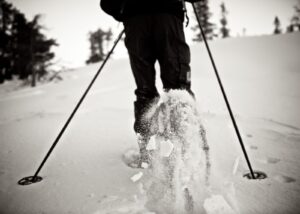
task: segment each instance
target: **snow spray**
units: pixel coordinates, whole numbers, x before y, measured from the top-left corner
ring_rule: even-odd
[[[203,201],[207,193],[207,189],[209,185],[210,164],[209,155],[209,149],[206,138],[204,128],[201,122],[198,108],[194,99],[188,92],[180,90],[173,90],[162,95],[159,102],[151,107],[145,116],[145,120],[150,120],[150,129],[153,134],[147,148],[151,156],[151,166],[149,169],[149,178],[144,186],[147,199],[146,205],[148,209],[157,213],[199,213],[203,206],[197,207],[196,201]]]
[[[151,137],[147,147],[150,155],[151,165],[147,171],[148,177],[143,184],[146,201],[145,205],[149,210],[158,214],[162,213],[167,214],[214,213],[237,213],[235,195],[231,194],[229,203],[226,196],[223,197],[222,193],[227,192],[223,178],[211,179],[211,153],[206,136],[206,132],[202,123],[199,109],[195,100],[188,92],[181,90],[172,90],[163,94],[158,102],[153,104],[145,115],[144,120],[150,122],[150,127]],[[230,186],[230,193],[234,193],[234,188],[233,183],[226,183]],[[218,185],[215,184],[211,185],[211,180],[218,180]],[[216,186],[220,187],[219,190]]]

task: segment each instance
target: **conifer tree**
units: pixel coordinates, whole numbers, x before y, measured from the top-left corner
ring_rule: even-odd
[[[12,59],[14,62],[14,70],[16,74],[18,74],[20,79],[26,79],[31,75],[32,82],[32,86],[35,86],[37,78],[38,80],[47,73],[47,67],[52,64],[49,62],[54,58],[54,54],[51,50],[51,47],[57,45],[56,41],[53,39],[49,39],[42,33],[43,27],[39,23],[41,15],[34,16],[33,20],[28,22],[25,17],[22,13],[19,13],[15,16],[13,28],[14,46],[14,56]]]
[[[210,21],[211,14],[212,15],[209,10],[208,0],[204,0],[194,3],[200,22],[202,28],[207,39],[213,39],[214,35],[214,23],[213,25]],[[193,40],[196,41],[202,41],[202,38],[201,33],[197,22],[197,25],[193,27],[192,26],[192,30],[196,32],[196,34]]]
[[[41,31],[45,28],[39,24],[39,21],[41,17],[41,15],[37,15],[35,16],[34,16],[33,20],[28,23],[29,27],[29,37],[30,57],[31,63],[29,64],[29,68],[31,69],[33,77],[32,86],[34,86],[34,82],[36,77],[39,79],[47,73],[47,67],[51,65],[50,60],[54,58],[54,54],[55,53],[51,52],[51,47],[57,45],[56,41],[53,39],[48,39]]]
[[[275,29],[274,30],[274,34],[281,34],[282,32],[281,28],[281,24],[279,18],[276,16],[274,20]]]
[[[88,60],[86,62],[87,64],[94,63],[104,60],[104,59],[106,55],[104,48],[104,44],[105,42],[108,43],[111,41],[112,37],[112,32],[110,28],[108,31],[105,31],[100,28],[94,32],[90,32],[89,34],[90,48],[90,56]]]
[[[228,25],[227,16],[228,12],[227,10],[224,2],[222,2],[220,6],[221,8],[221,20],[220,18],[221,27],[220,31],[221,35],[222,38],[226,38],[230,36],[229,33],[230,31],[227,26]]]
[[[1,40],[0,55],[1,68],[0,66],[0,82],[4,82],[5,79],[11,79],[12,75],[16,75],[21,79],[27,80],[31,76],[33,87],[35,84],[35,77],[39,78],[47,73],[47,68],[50,64],[51,59],[54,57],[54,53],[50,51],[51,47],[57,44],[55,40],[46,38],[46,37],[42,31],[43,27],[39,23],[40,15],[35,16],[32,21],[26,20],[25,16],[11,4],[8,3],[4,0],[0,0],[1,5],[0,16],[1,23],[0,24],[1,29],[0,36]]]
[[[290,23],[287,28],[287,31],[288,33],[296,31],[300,31],[300,4],[296,6],[294,6],[295,12],[291,19],[290,18]]]
[[[12,77],[11,73],[12,73],[11,63],[10,62],[10,58],[12,55],[12,40],[11,29],[13,18],[12,13],[13,15],[13,9],[12,4],[9,3],[4,0],[0,0],[0,66],[1,64],[0,71],[0,83],[2,83],[7,79],[11,79]]]

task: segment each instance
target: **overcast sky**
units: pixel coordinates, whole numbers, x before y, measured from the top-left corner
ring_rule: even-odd
[[[7,0],[10,2],[30,19],[36,14],[44,14],[41,23],[47,27],[46,35],[56,39],[60,46],[54,49],[60,64],[65,64],[68,66],[82,66],[89,55],[88,32],[95,30],[100,27],[105,30],[111,28],[116,33],[122,30],[122,25],[116,22],[102,11],[99,6],[99,0],[12,0]],[[212,21],[217,23],[220,17],[220,3],[224,1],[229,12],[228,16],[229,26],[232,36],[242,35],[245,28],[247,35],[253,35],[270,34],[273,30],[273,21],[276,15],[278,16],[284,28],[285,28],[294,12],[293,6],[299,4],[300,0],[211,0],[210,3],[210,9],[213,14]],[[190,19],[193,20],[192,7],[188,7]],[[191,34],[189,26],[186,30],[188,39]],[[190,26],[194,25],[191,22]]]

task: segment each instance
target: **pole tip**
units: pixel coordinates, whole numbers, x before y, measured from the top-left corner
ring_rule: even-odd
[[[23,186],[28,185],[35,183],[37,183],[43,180],[43,178],[39,176],[27,176],[29,177],[25,177],[18,181],[18,184]]]

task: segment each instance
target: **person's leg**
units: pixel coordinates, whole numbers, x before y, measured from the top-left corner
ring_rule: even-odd
[[[185,38],[182,21],[175,16],[170,14],[161,14],[157,16],[155,28],[154,33],[155,31],[156,52],[159,54],[159,58],[158,58],[161,70],[161,77],[163,84],[164,90],[177,89],[184,89],[188,91],[192,96],[194,96],[191,90],[191,80],[190,57],[190,50]]]
[[[143,121],[142,117],[151,103],[159,96],[155,84],[155,70],[154,66],[156,60],[153,43],[153,38],[151,29],[152,23],[152,18],[149,16],[138,16],[129,19],[124,22],[126,38],[125,39],[125,44],[127,48],[129,54],[130,62],[135,81],[137,87],[135,91],[136,96],[136,100],[134,103],[135,120],[134,127],[135,132],[143,135],[147,135],[148,131],[147,123]]]

